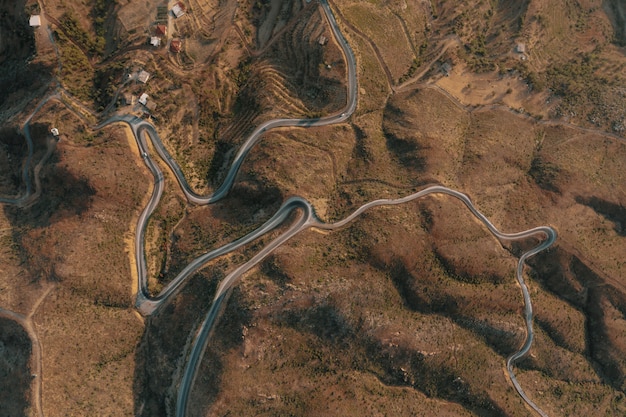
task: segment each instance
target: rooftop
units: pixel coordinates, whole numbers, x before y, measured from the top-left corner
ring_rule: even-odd
[[[185,14],[185,7],[183,3],[182,2],[178,2],[171,8],[172,12],[177,19]]]
[[[175,53],[177,53],[181,51],[182,49],[182,40],[177,38],[176,39],[172,39],[172,40],[170,44],[170,50]]]
[[[125,93],[123,96],[123,99],[126,105],[132,105],[135,103],[136,99],[137,98],[133,95],[129,93]]]
[[[31,15],[29,21],[29,25],[32,27],[37,27],[41,26],[41,19],[40,15]]]
[[[141,82],[145,84],[148,80],[150,76],[150,73],[149,73],[144,70],[143,70],[139,72],[137,79]]]
[[[159,24],[161,25],[157,25],[155,31],[157,36],[165,36],[167,32],[167,26],[165,25]]]

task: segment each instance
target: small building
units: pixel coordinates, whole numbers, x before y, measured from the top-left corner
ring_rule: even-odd
[[[157,25],[155,30],[156,36],[166,36],[167,32],[167,26],[162,24],[158,24],[160,25]]]
[[[159,37],[155,36],[154,36],[150,38],[150,43],[152,46],[159,47],[161,44],[161,40]]]
[[[136,100],[136,96],[132,94],[129,93],[125,93],[123,96],[123,100],[126,106],[127,105],[134,105]]]
[[[515,47],[515,52],[522,54],[525,54],[526,52],[526,47],[524,43],[517,43]]]
[[[170,51],[174,53],[179,53],[182,49],[182,40],[178,38],[175,38],[174,40],[173,38],[170,44]]]
[[[150,77],[150,73],[146,72],[145,70],[141,70],[138,75],[137,78],[139,81],[145,84],[146,84],[148,80]]]
[[[41,19],[40,15],[31,15],[29,21],[29,25],[36,28],[41,26]]]
[[[185,7],[183,3],[181,2],[177,2],[172,8],[171,10],[173,14],[176,18],[178,18],[182,17],[185,13]]]
[[[322,34],[318,40],[318,43],[322,46],[323,46],[327,43],[328,39],[324,36]]]
[[[52,128],[51,130],[51,134],[55,137],[58,137],[59,136],[59,132],[57,128]]]
[[[147,102],[149,98],[149,95],[145,93],[143,93],[139,98],[138,102],[143,105],[146,106]]]

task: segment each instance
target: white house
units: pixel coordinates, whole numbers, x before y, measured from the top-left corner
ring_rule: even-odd
[[[173,14],[176,18],[179,18],[185,14],[184,5],[183,7],[182,3],[178,2],[173,6],[171,10]]]
[[[139,97],[138,102],[143,105],[146,106],[147,102],[149,98],[148,94],[144,93]]]
[[[40,15],[32,15],[31,17],[30,15],[29,23],[31,27],[40,27],[41,25],[41,19]]]

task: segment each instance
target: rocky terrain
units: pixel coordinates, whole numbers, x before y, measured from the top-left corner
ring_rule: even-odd
[[[208,207],[188,204],[168,169],[164,196],[148,226],[146,243],[150,290],[154,295],[194,258],[248,233],[269,218],[290,195],[308,198],[323,221],[340,220],[367,201],[404,196],[434,182],[463,191],[501,231],[512,232],[548,224],[559,232],[555,247],[530,259],[525,272],[535,310],[535,341],[529,355],[515,366],[523,390],[549,415],[625,415],[626,291],[623,256],[626,219],[624,116],[624,13],[620,2],[542,0],[486,2],[416,1],[363,2],[344,0],[330,3],[357,58],[359,105],[346,123],[309,129],[285,128],[268,131],[247,158],[228,197]],[[69,13],[60,0],[44,2],[57,55],[44,28],[30,29],[27,18],[39,6],[0,0],[0,74],[0,195],[12,197],[26,192],[21,172],[27,151],[22,124],[46,93],[57,92],[32,117],[33,165],[42,159],[52,126],[62,130],[52,156],[40,171],[42,195],[24,206],[5,204],[0,217],[0,308],[30,317],[42,348],[42,404],[46,415],[170,416],[175,405],[176,390],[195,330],[206,313],[220,279],[277,237],[283,228],[205,266],[164,310],[146,319],[133,309],[137,290],[133,242],[137,217],[149,198],[151,179],[129,131],[117,125],[94,131],[93,124],[115,113],[149,117],[197,191],[207,193],[219,185],[239,145],[259,123],[277,117],[317,117],[341,111],[346,99],[346,62],[316,1],[188,2],[186,16],[173,20],[167,37],[184,39],[182,52],[146,44],[153,22],[163,18],[162,2],[83,2]],[[371,210],[340,231],[310,230],[297,235],[250,272],[232,292],[208,347],[191,395],[190,415],[321,415],[526,416],[529,412],[504,373],[506,358],[524,342],[523,301],[514,276],[519,254],[538,243],[535,239],[513,243],[495,240],[458,201],[444,196],[431,196],[405,205]],[[0,372],[10,377],[0,391],[10,416],[33,416],[32,342],[16,321],[1,319]],[[150,111],[125,99],[145,92],[158,106]],[[126,80],[142,68],[151,74],[147,84]]]

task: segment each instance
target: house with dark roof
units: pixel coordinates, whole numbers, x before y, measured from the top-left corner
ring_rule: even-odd
[[[170,51],[174,53],[179,53],[182,49],[182,40],[179,38],[174,38],[170,43]]]
[[[156,36],[161,36],[159,37],[166,36],[167,32],[167,26],[162,24],[158,24],[160,25],[156,25],[155,32]]]

